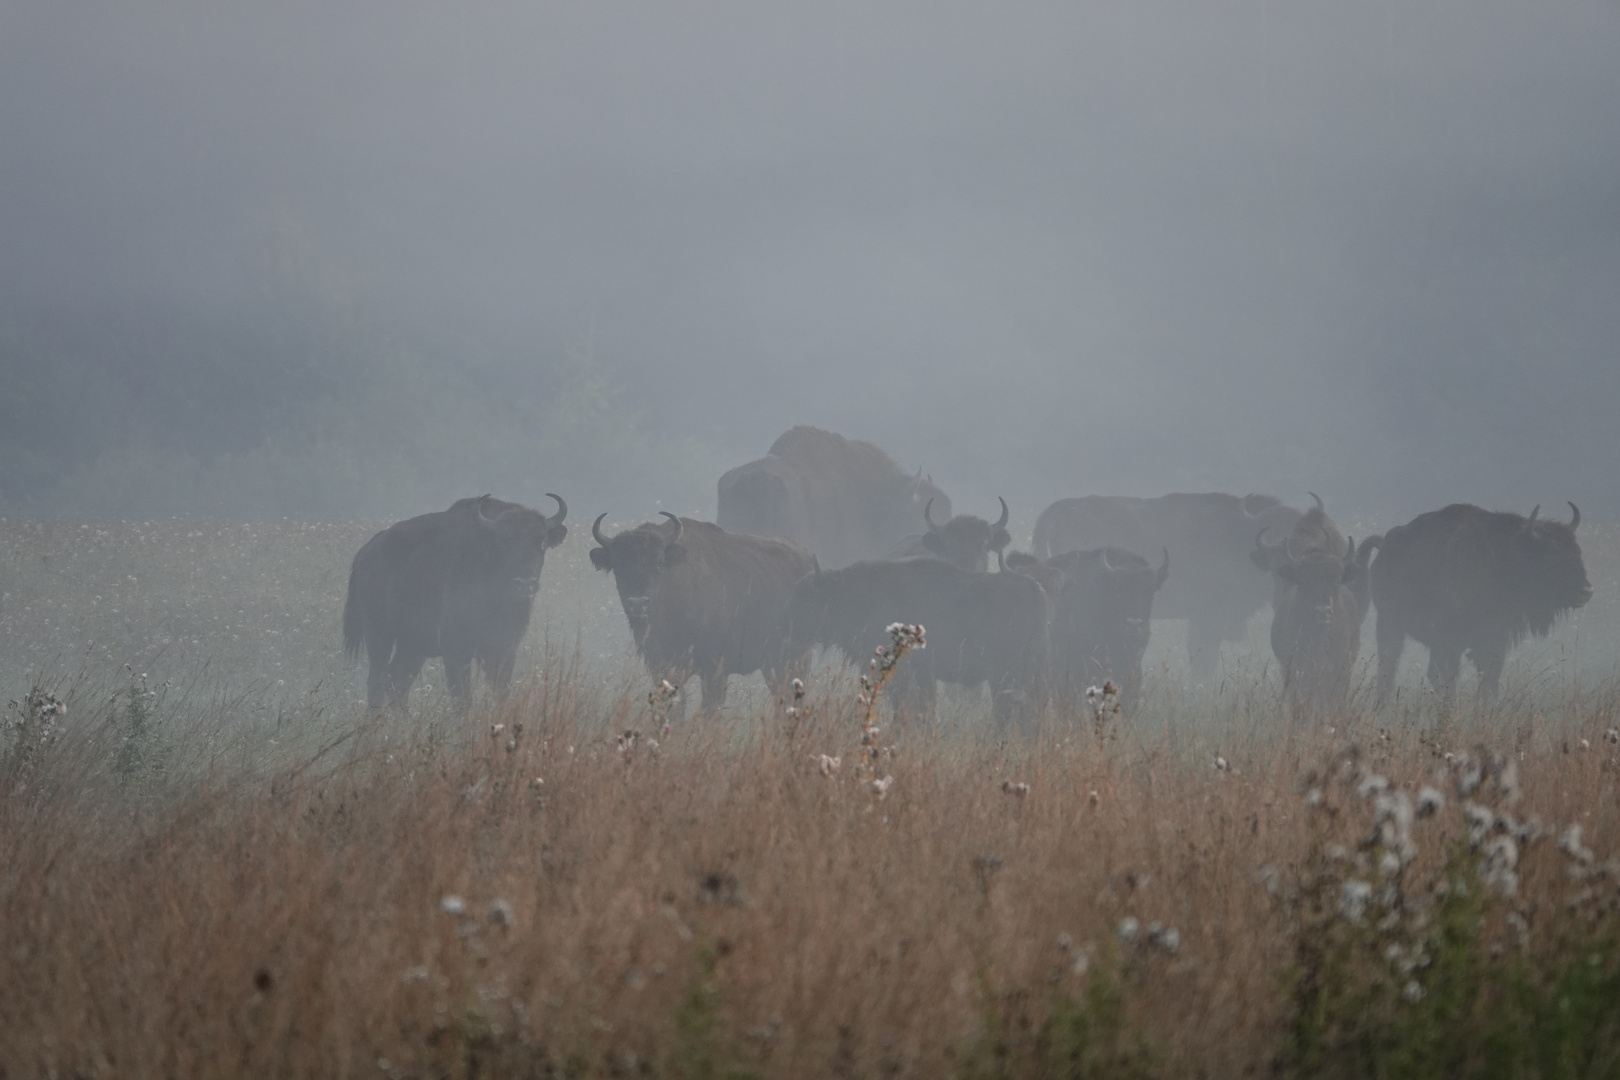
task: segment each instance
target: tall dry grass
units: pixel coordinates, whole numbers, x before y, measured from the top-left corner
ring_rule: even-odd
[[[1443,788],[1447,806],[1412,829],[1417,851],[1407,882],[1439,880],[1468,832],[1448,751],[1488,764],[1476,801],[1489,802],[1491,753],[1516,764],[1517,818],[1539,815],[1540,834],[1522,844],[1515,896],[1500,896],[1480,880],[1480,948],[1557,964],[1571,941],[1598,943],[1613,930],[1614,878],[1576,882],[1555,838],[1576,823],[1597,867],[1620,832],[1611,696],[1554,719],[1527,716],[1492,747],[1420,724],[1389,733],[1367,719],[1297,731],[1278,713],[1221,732],[1220,768],[1208,744],[1141,731],[1079,703],[1028,739],[886,728],[886,796],[853,767],[864,714],[846,695],[809,695],[807,715],[769,706],[743,726],[695,716],[663,731],[642,695],[614,694],[555,660],[515,699],[462,718],[374,717],[269,766],[238,755],[130,767],[126,707],[111,710],[6,766],[0,822],[0,1058],[5,1076],[472,1076],[476,1075],[823,1076],[1058,1075],[1053,1017],[1081,1018],[1094,1075],[1239,1076],[1281,1069],[1298,1031],[1299,979],[1339,897],[1340,878],[1377,877],[1371,798],[1356,791],[1372,775],[1414,795],[1425,784]],[[230,734],[196,728],[166,737],[189,743]],[[1600,894],[1571,908],[1579,888]],[[819,755],[843,760],[828,776]]]
[[[1620,530],[1582,527],[1596,600],[1549,639],[1516,653],[1502,701],[1446,708],[1421,688],[1422,650],[1409,650],[1399,701],[1380,718],[1363,698],[1336,723],[1296,729],[1282,710],[1260,619],[1208,684],[1183,671],[1175,624],[1157,625],[1141,716],[1099,722],[1087,702],[1068,702],[1033,732],[1003,739],[979,696],[947,693],[939,724],[882,728],[880,774],[856,768],[864,716],[851,673],[817,668],[804,714],[791,716],[754,681],[738,681],[723,716],[655,716],[611,587],[572,543],[548,557],[517,695],[455,716],[437,686],[419,688],[411,715],[370,717],[356,704],[364,677],[340,660],[337,627],[348,560],[372,526],[177,521],[95,526],[0,521],[0,696],[17,699],[0,742],[0,1076],[468,1075],[849,1076],[1616,1075],[1620,1032],[1579,1018],[1620,991],[1614,965],[1620,704]],[[1416,856],[1386,875],[1377,796],[1358,793],[1376,775],[1413,800],[1425,784],[1445,793],[1444,809],[1411,825]],[[1398,912],[1372,899],[1360,923],[1344,918],[1344,888],[1401,886]],[[1515,895],[1479,876],[1512,824]],[[66,701],[69,712],[17,727],[33,685]],[[1492,758],[1517,766],[1517,803],[1491,785]],[[1490,807],[1493,832],[1473,844],[1465,803]],[[1487,766],[1479,790],[1459,797],[1460,758]],[[1425,1029],[1461,1048],[1452,1058],[1422,1040]]]

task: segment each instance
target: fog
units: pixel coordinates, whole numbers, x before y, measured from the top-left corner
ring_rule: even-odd
[[[1573,498],[1595,519],[1620,515],[1612,436],[1620,369],[1620,7],[1603,3],[1109,3],[1070,4],[533,4],[9,5],[0,38],[0,279],[0,508],[30,513],[406,513],[484,490],[650,517],[650,499],[711,515],[718,472],[761,454],[786,426],[807,422],[876,441],[982,514],[1004,493],[1024,521],[1055,497],[1094,492],[1271,491],[1298,505],[1315,489],[1337,513],[1400,518],[1459,499],[1521,512]]]

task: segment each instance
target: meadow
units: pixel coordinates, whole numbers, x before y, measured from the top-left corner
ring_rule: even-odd
[[[1106,700],[1060,702],[1033,733],[994,731],[985,702],[951,694],[937,724],[883,724],[867,748],[853,674],[823,660],[796,704],[740,679],[723,714],[701,717],[650,699],[608,577],[591,572],[580,530],[549,556],[515,694],[454,713],[431,662],[408,715],[365,713],[362,670],[340,657],[338,623],[349,558],[377,523],[170,521],[147,523],[0,522],[0,689],[8,705],[0,797],[0,1076],[1620,1076],[1620,812],[1619,529],[1581,527],[1594,602],[1512,659],[1501,701],[1444,707],[1421,687],[1422,649],[1410,647],[1397,705],[1305,726],[1287,716],[1269,661],[1262,615],[1208,684],[1184,673],[1176,624],[1157,623],[1142,714],[1118,717]]]

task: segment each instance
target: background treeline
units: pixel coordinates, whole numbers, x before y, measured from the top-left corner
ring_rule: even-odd
[[[673,507],[684,513],[710,506],[722,458],[703,439],[657,433],[597,357],[590,334],[521,346],[376,301],[318,262],[289,227],[279,239],[269,266],[249,288],[225,290],[226,300],[129,296],[120,301],[0,307],[0,513],[96,518],[198,513],[248,520],[292,514],[325,518],[379,517],[438,508],[459,496],[490,490],[539,506],[546,491],[602,500]]]

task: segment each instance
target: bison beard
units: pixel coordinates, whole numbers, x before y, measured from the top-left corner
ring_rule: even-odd
[[[565,501],[551,494],[559,508],[555,517],[488,496],[459,500],[448,509],[396,523],[368,540],[353,559],[343,619],[344,651],[352,660],[364,646],[368,658],[367,705],[405,705],[411,686],[427,658],[443,657],[449,691],[461,703],[470,696],[472,663],[476,659],[498,691],[505,692],[514,671],[517,648],[527,628],[547,549],[559,545],[567,535]]]
[[[665,523],[646,523],[610,537],[601,532],[602,514],[591,527],[598,546],[589,553],[595,568],[612,574],[637,648],[654,677],[669,677],[678,687],[693,672],[702,677],[702,707],[708,711],[724,704],[728,675],[762,671],[773,685],[804,674],[809,653],[789,647],[781,629],[794,582],[815,569],[814,557],[782,539],[728,533],[712,523],[679,518],[664,511]]]
[[[1379,659],[1379,703],[1389,700],[1407,635],[1430,648],[1428,675],[1431,685],[1448,700],[1454,698],[1462,657],[1466,654],[1479,671],[1481,693],[1494,698],[1509,649],[1527,636],[1545,636],[1559,615],[1584,605],[1592,595],[1576,535],[1581,513],[1571,502],[1572,518],[1568,523],[1539,520],[1539,507],[1529,516],[1487,511],[1473,505],[1455,504],[1423,515],[1386,533],[1380,555],[1372,567],[1371,590],[1377,609],[1376,631]]]

